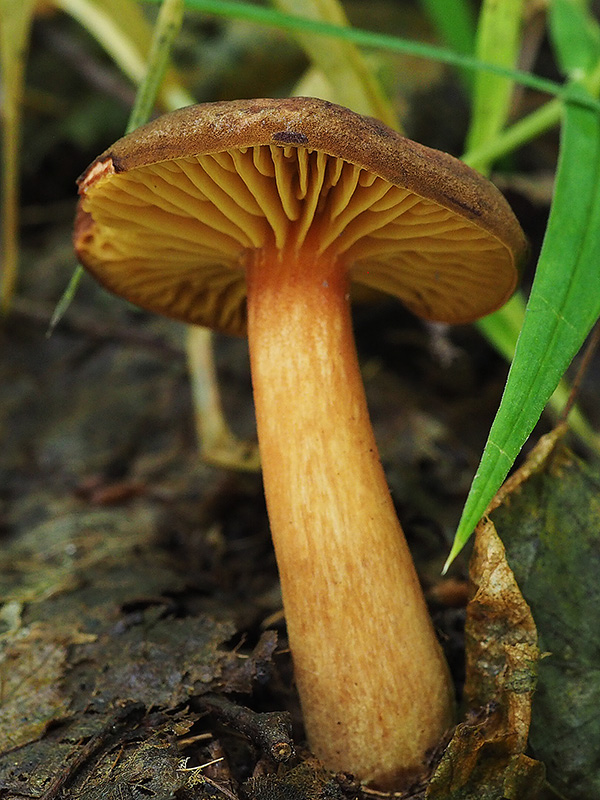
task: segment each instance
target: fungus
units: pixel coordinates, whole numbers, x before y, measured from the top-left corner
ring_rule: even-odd
[[[248,337],[265,495],[279,571],[290,646],[309,745],[329,769],[350,772],[376,787],[402,787],[422,771],[427,754],[453,722],[453,693],[450,678],[389,493],[370,424],[351,326],[349,287],[353,281],[392,295],[423,318],[463,324],[493,311],[511,297],[526,248],[522,232],[506,202],[492,184],[454,158],[412,142],[378,122],[323,100],[297,98],[278,100],[248,100],[196,105],[164,116],[121,139],[94,162],[82,177],[74,240],[79,259],[106,288],[143,307],[177,319]]]

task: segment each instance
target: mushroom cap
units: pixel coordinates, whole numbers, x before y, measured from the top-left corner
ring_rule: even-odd
[[[493,184],[452,156],[413,142],[374,119],[319,99],[298,97],[285,99],[256,99],[193,105],[163,116],[122,138],[92,163],[79,180],[80,197],[73,239],[79,260],[108,289],[142,307],[181,320],[240,335],[246,331],[245,264],[249,253],[263,249],[282,256],[304,248],[306,265],[323,255],[343,260],[351,280],[400,298],[414,313],[427,319],[456,323],[470,322],[499,308],[512,295],[527,248],[525,237],[507,202]]]

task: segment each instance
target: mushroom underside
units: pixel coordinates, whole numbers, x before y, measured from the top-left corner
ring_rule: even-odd
[[[353,281],[398,297],[413,312],[425,318],[451,322],[469,321],[496,308],[509,297],[514,288],[516,269],[505,269],[511,258],[507,245],[478,224],[437,203],[389,181],[364,168],[324,152],[291,145],[260,145],[149,164],[119,173],[109,168],[83,190],[82,207],[74,241],[81,260],[107,288],[146,308],[193,323],[208,325],[233,334],[245,334],[246,322],[244,261],[247,253],[264,248],[293,252],[306,248],[318,256],[343,260]]]

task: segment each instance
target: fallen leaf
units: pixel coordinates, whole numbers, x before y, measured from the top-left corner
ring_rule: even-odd
[[[504,548],[490,520],[478,525],[470,567],[471,588],[466,627],[467,673],[465,696],[468,710],[465,721],[459,724],[426,790],[427,800],[535,800],[544,780],[544,766],[524,754],[527,743],[538,657],[537,636],[533,618],[506,560]]]
[[[546,763],[549,783],[567,800],[589,800],[600,797],[600,584],[600,551],[598,534],[600,514],[600,473],[584,464],[563,447],[543,464],[494,514],[494,520],[506,546],[508,560],[534,615],[544,656],[539,665],[538,688],[534,697],[530,739],[533,754]]]
[[[48,725],[68,715],[69,699],[61,689],[61,680],[66,669],[67,651],[64,636],[59,640],[51,628],[41,625],[34,625],[4,638],[0,643],[0,669],[1,693],[0,716],[0,754],[21,746],[42,736]]]

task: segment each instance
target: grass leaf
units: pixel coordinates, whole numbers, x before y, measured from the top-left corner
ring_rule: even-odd
[[[523,0],[485,0],[480,13],[476,42],[476,56],[482,60],[512,69],[518,61]],[[504,127],[508,116],[513,88],[513,81],[489,72],[481,70],[475,73],[472,97],[472,118],[467,143],[468,149],[473,149],[490,140]]]
[[[0,306],[3,311],[8,311],[16,285],[18,266],[18,210],[19,202],[18,157],[25,64],[30,27],[33,16],[35,4],[34,0],[0,0],[0,81],[2,89],[1,109],[2,119],[2,236],[0,298]]]
[[[571,0],[552,0],[550,7],[549,25],[553,46],[560,66],[563,72],[572,79],[578,79],[589,72],[600,59],[600,26],[595,18],[584,8],[578,3]]]
[[[600,191],[600,114],[581,105],[568,103],[566,107],[555,192],[548,226],[521,332],[500,408],[493,423],[487,443],[461,518],[446,568],[462,548],[504,479],[568,366],[600,314],[599,268],[600,260]],[[578,86],[577,91],[583,94],[585,90]]]
[[[138,88],[134,105],[129,118],[126,133],[130,132],[147,122],[150,118],[162,84],[168,69],[172,47],[181,27],[184,8],[183,0],[163,0],[155,25],[153,36],[147,59],[147,66],[146,73]]]
[[[468,0],[455,0],[451,4],[444,0],[420,0],[422,6],[428,15],[441,37],[453,50],[465,54],[472,54],[475,49],[475,16],[473,7]]]
[[[503,357],[510,363],[513,359],[516,346],[525,315],[525,301],[521,292],[517,292],[503,307],[496,312],[474,323]],[[600,438],[595,432],[586,418],[578,407],[574,405],[568,415],[568,422],[570,430],[576,434],[591,448],[600,451]],[[562,379],[548,402],[548,406],[556,420],[564,413],[572,390],[567,381]]]

